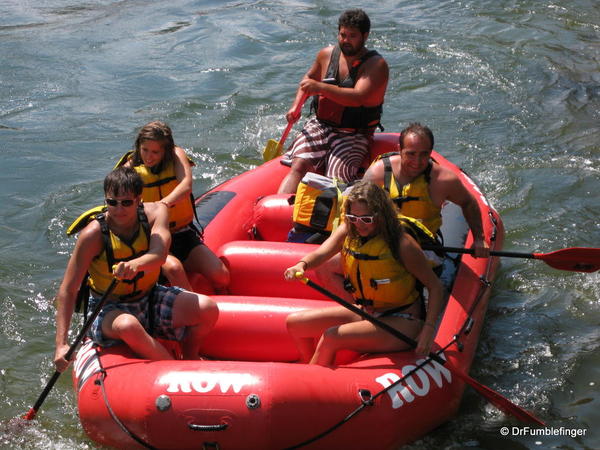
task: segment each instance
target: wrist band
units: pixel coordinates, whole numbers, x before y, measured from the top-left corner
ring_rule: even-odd
[[[303,260],[299,260],[297,264],[302,263],[304,263],[304,270],[306,270],[308,266],[308,263],[305,261]]]

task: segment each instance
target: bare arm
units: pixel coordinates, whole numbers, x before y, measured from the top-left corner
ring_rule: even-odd
[[[389,75],[389,68],[383,57],[373,57],[366,61],[359,71],[358,78],[353,88],[345,88],[329,84],[310,77],[305,77],[300,83],[301,89],[312,95],[322,95],[342,105],[351,107],[364,106],[375,106],[381,104],[383,100],[387,86]]]
[[[115,267],[114,274],[117,278],[124,279],[132,279],[138,272],[154,270],[160,267],[166,261],[171,241],[171,235],[168,226],[168,214],[166,206],[162,203],[158,202],[144,204],[144,209],[147,215],[149,223],[151,227],[149,247],[148,251],[141,256],[132,260],[119,262]]]
[[[408,271],[426,287],[429,295],[428,300],[428,309],[424,325],[418,338],[418,344],[415,350],[418,355],[427,355],[430,351],[435,335],[435,328],[438,317],[442,309],[443,291],[443,287],[438,277],[434,274],[423,253],[414,239],[406,233],[401,237],[400,248],[403,263]]]
[[[185,151],[181,148],[176,146],[174,151],[175,155],[174,163],[175,173],[177,179],[179,183],[174,190],[161,200],[167,204],[167,206],[171,206],[180,202],[189,200],[189,197],[192,192],[193,179],[191,166],[187,158]]]
[[[370,166],[365,173],[362,180],[373,182],[372,183],[382,186],[384,181],[384,166],[381,160]]]
[[[299,119],[299,115],[294,114],[305,93],[301,86],[303,81],[308,79],[318,81],[320,81],[322,76],[323,71],[322,60],[327,61],[331,52],[332,47],[326,47],[328,48],[321,49],[317,55],[313,63],[302,79],[297,90],[296,95],[292,104],[286,115],[286,120],[289,122],[294,122]]]
[[[55,299],[56,309],[56,331],[55,342],[56,346],[54,360],[57,370],[64,371],[69,363],[63,358],[69,349],[68,340],[68,334],[78,292],[85,275],[93,258],[100,253],[103,245],[99,224],[93,220],[79,235],[74,250],[70,259]]]
[[[448,177],[444,182],[445,190],[447,193],[446,198],[450,201],[460,206],[473,235],[474,243],[475,257],[489,257],[489,248],[484,235],[480,209],[478,203],[471,193],[468,191],[455,174],[452,174],[452,177]]]
[[[346,224],[343,224],[335,230],[317,249],[303,257],[301,261],[290,267],[285,270],[284,275],[285,279],[289,281],[295,279],[296,273],[303,273],[309,268],[315,268],[331,258],[341,250],[345,238],[347,234]]]

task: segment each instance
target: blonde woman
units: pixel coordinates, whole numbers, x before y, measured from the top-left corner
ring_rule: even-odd
[[[308,269],[313,269],[326,264],[330,267],[339,258],[339,271],[343,277],[338,277],[339,282],[344,284],[343,291],[338,285],[336,290],[347,300],[357,303],[364,310],[417,341],[416,353],[423,356],[429,353],[435,336],[436,322],[442,307],[443,289],[441,283],[430,267],[416,241],[402,229],[397,219],[397,213],[387,193],[373,183],[361,181],[353,187],[344,205],[342,218],[343,222],[321,246],[284,272],[286,280],[293,280],[298,272],[302,274]],[[363,353],[400,351],[409,348],[406,344],[341,305],[321,309],[301,311],[290,315],[287,320],[288,330],[296,343],[301,356],[301,362],[333,367],[337,350],[346,349]],[[427,312],[417,286],[417,280],[427,289],[429,293]]]

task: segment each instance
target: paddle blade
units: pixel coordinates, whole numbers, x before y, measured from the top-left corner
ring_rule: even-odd
[[[278,156],[281,155],[281,150],[283,149],[279,145],[278,141],[274,140],[275,139],[270,139],[267,143],[263,151],[263,158],[264,162],[269,161]]]
[[[482,384],[463,372],[447,364],[446,367],[452,371],[452,373],[468,384],[495,406],[502,411],[512,416],[525,423],[530,423],[545,426],[545,423],[524,409],[518,406],[497,392]]]
[[[26,414],[22,416],[22,419],[27,420],[33,420],[35,417],[38,411],[33,408],[31,408]]]
[[[561,270],[581,272],[594,272],[600,269],[600,248],[587,248],[575,247],[573,248],[568,248],[555,251],[546,254],[536,253],[533,254],[534,258],[542,260],[551,267]]]

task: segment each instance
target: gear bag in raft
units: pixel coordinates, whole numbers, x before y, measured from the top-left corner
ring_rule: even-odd
[[[294,226],[289,241],[299,241],[315,243],[321,242],[331,234],[339,225],[343,200],[342,193],[349,185],[330,178],[309,171],[302,179],[297,188],[294,202],[293,217]],[[304,239],[298,239],[299,235],[304,235]]]

